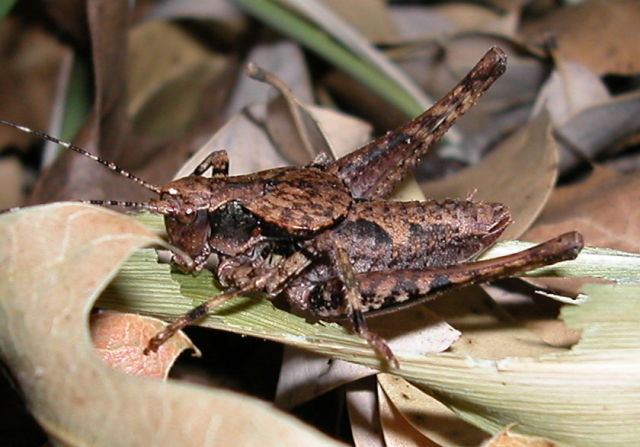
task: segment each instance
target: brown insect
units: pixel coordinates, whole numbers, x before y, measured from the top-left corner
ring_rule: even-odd
[[[172,260],[183,271],[197,273],[211,257],[217,279],[227,290],[183,315],[150,340],[146,352],[154,351],[171,336],[224,301],[242,294],[259,292],[271,297],[282,295],[293,305],[324,319],[351,319],[355,331],[395,367],[399,363],[384,340],[368,329],[364,314],[398,309],[452,288],[497,279],[576,257],[583,245],[580,233],[570,232],[521,252],[477,263],[472,260],[494,243],[510,222],[510,215],[505,205],[462,199],[397,202],[383,199],[417,162],[506,69],[506,55],[499,48],[492,48],[458,85],[423,114],[396,130],[335,161],[322,154],[308,166],[279,168],[241,176],[228,176],[229,161],[225,150],[212,153],[187,177],[159,186],[151,184],[79,148],[44,134],[4,121],[0,122],[37,135],[87,156],[158,194],[159,198],[140,203],[112,201],[84,201],[93,204],[130,206],[163,214],[169,242],[181,251]],[[210,178],[202,175],[211,170]]]

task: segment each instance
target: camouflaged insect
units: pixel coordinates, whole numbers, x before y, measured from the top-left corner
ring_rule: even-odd
[[[172,260],[183,271],[197,273],[208,260],[225,292],[183,315],[150,340],[146,352],[154,351],[171,336],[224,301],[242,294],[259,292],[269,297],[282,295],[293,305],[324,319],[350,319],[357,333],[394,366],[399,366],[397,360],[385,341],[367,328],[365,314],[394,310],[415,303],[452,288],[497,279],[576,257],[583,245],[580,233],[570,232],[519,253],[481,262],[472,261],[495,242],[511,221],[506,205],[464,199],[434,200],[407,202],[385,200],[397,183],[405,177],[422,157],[506,69],[506,56],[502,50],[493,47],[450,92],[421,115],[394,131],[335,161],[322,154],[307,166],[278,168],[241,176],[228,176],[229,161],[225,150],[212,153],[189,176],[161,186],[153,185],[73,145],[11,123],[4,123],[35,134],[86,155],[158,194],[158,198],[141,203],[110,201],[85,201],[94,204],[132,206],[163,214],[169,242],[178,249]]]

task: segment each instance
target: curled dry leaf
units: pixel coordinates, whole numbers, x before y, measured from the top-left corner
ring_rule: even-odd
[[[550,113],[554,126],[558,127],[567,122],[572,117],[582,111],[607,100],[610,98],[607,88],[600,78],[590,70],[574,62],[560,57],[555,58],[556,67],[539,91],[532,112],[533,116],[537,116],[543,107]]]
[[[216,150],[227,150],[230,157],[229,172],[233,175],[246,174],[289,164],[285,158],[280,155],[273,145],[263,127],[253,117],[262,111],[254,112],[256,108],[261,109],[261,107],[250,107],[243,113],[239,113],[231,118],[187,161],[175,175],[174,179],[182,178],[191,174],[196,166],[205,159],[207,155]],[[252,148],[253,155],[249,157],[240,157],[238,152],[247,148]]]
[[[579,162],[583,162],[585,158],[593,159],[600,154],[614,153],[616,145],[628,138],[633,138],[640,130],[640,121],[637,117],[640,113],[640,93],[636,91],[630,94],[618,96],[583,110],[554,131],[562,150],[561,166],[571,166]]]
[[[519,325],[499,306],[492,299],[482,287],[470,287],[454,293],[449,293],[439,299],[428,304],[430,308],[453,326],[463,332],[462,336],[452,345],[448,352],[480,359],[491,360],[498,360],[508,357],[535,357],[552,352],[556,352],[556,349],[542,342],[538,336],[527,329]]]
[[[73,2],[75,6],[66,8],[51,7],[56,17],[64,16],[66,9],[73,9],[74,15],[86,19],[81,28],[89,33],[78,46],[91,52],[91,67],[82,65],[84,58],[76,58],[77,66],[67,69],[80,79],[67,80],[69,92],[58,93],[59,109],[64,110],[64,129],[72,134],[83,121],[82,129],[73,139],[74,143],[151,182],[164,184],[201,142],[203,133],[208,136],[221,112],[221,105],[228,91],[235,59],[214,50],[215,45],[205,45],[184,27],[160,22],[145,22],[132,29],[134,9],[127,1],[116,0],[104,8],[101,1]],[[115,199],[135,201],[146,198],[146,193],[133,184],[115,176],[93,163],[63,151],[49,170],[42,172],[29,203],[38,203],[70,199]],[[81,98],[66,104],[65,98]],[[51,131],[54,136],[62,137],[60,131]],[[45,130],[46,126],[33,126],[39,130]],[[30,123],[16,120],[20,124]]]
[[[151,337],[163,329],[167,325],[160,320],[135,314],[122,313],[111,311],[101,311],[91,315],[90,322],[92,340],[100,358],[111,367],[130,375],[152,377],[166,379],[173,364],[183,350],[196,348],[184,334],[180,332],[159,349],[157,353],[150,355],[144,355],[143,351]]]
[[[135,221],[112,212],[78,204],[54,204],[3,215],[0,219],[0,254],[4,267],[0,275],[0,353],[18,381],[31,412],[57,445],[75,446],[204,445],[320,446],[339,445],[258,400],[228,392],[205,389],[197,386],[163,382],[128,376],[112,369],[98,359],[89,338],[87,319],[94,300],[134,249],[143,245],[161,243],[155,236]]]
[[[378,391],[379,410],[382,432],[386,445],[439,447],[439,444],[425,437],[409,423],[388,398],[379,384]]]
[[[559,445],[539,437],[531,437],[510,433],[510,427],[507,427],[492,438],[489,442],[484,445],[484,447],[559,447]]]
[[[451,410],[428,394],[399,377],[388,374],[382,374],[378,375],[379,393],[390,412],[392,407],[396,418],[404,418],[405,424],[410,425],[413,430],[419,432],[422,438],[421,442],[436,442],[438,446],[459,447],[479,446],[482,441],[487,439],[489,435],[457,417]],[[416,445],[424,445],[420,443]]]
[[[565,172],[588,159],[592,159],[606,151],[611,151],[616,144],[638,132],[640,128],[640,121],[636,118],[640,112],[640,95],[636,92],[612,98],[603,82],[591,71],[573,62],[557,57],[557,66],[538,94],[532,113],[535,117],[542,109],[548,110],[552,117],[554,125],[554,133],[560,148],[560,171]]]

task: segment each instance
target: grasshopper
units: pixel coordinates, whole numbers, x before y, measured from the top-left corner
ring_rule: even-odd
[[[516,254],[479,262],[473,260],[495,242],[512,220],[506,205],[463,199],[433,200],[406,202],[384,200],[393,188],[457,120],[506,69],[506,54],[494,46],[451,91],[421,115],[394,131],[335,161],[322,154],[307,166],[277,168],[246,175],[228,176],[229,159],[225,151],[213,152],[188,176],[160,186],[149,183],[78,147],[33,130],[4,121],[0,122],[34,134],[87,156],[159,195],[145,202],[131,202],[88,200],[83,202],[101,205],[117,205],[149,210],[164,216],[168,240],[177,250],[171,261],[184,272],[197,273],[211,257],[217,281],[227,290],[177,319],[150,340],[145,352],[155,351],[171,336],[224,301],[239,295],[258,292],[268,297],[283,296],[293,305],[323,319],[350,319],[355,332],[368,342],[382,357],[397,367],[398,361],[384,339],[368,329],[364,315],[398,309],[454,288],[510,276],[576,257],[584,244],[578,231],[567,233]]]

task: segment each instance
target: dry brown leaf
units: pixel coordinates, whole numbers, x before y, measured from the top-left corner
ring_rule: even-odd
[[[346,407],[348,412],[351,431],[355,447],[387,447],[382,436],[378,406],[377,389],[377,380],[376,376],[371,376],[351,383],[346,385]]]
[[[0,178],[2,178],[2,188],[0,188],[0,209],[6,209],[20,205],[24,200],[24,192],[21,186],[23,183],[24,172],[21,164],[18,160],[11,158],[0,160]]]
[[[103,156],[127,169],[132,165],[132,153],[128,158],[122,153],[124,132],[126,104],[124,100],[125,75],[124,64],[126,53],[121,49],[126,48],[126,35],[130,10],[126,1],[121,0],[111,1],[108,8],[102,8],[102,0],[89,0],[81,7],[77,4],[72,6],[66,2],[60,6],[63,11],[74,11],[73,16],[87,19],[82,25],[81,45],[91,47],[94,97],[90,114],[75,141],[85,149],[95,152],[98,148]],[[30,203],[40,203],[69,198],[104,198],[103,194],[108,194],[110,199],[117,198],[127,199],[123,193],[132,186],[124,182],[109,185],[112,175],[99,165],[65,150],[49,170],[40,176],[30,199]],[[66,20],[70,13],[60,13],[61,20]],[[113,186],[112,190],[105,193],[106,185]],[[80,193],[85,193],[84,197],[78,197]]]
[[[110,2],[107,9],[100,0],[91,0],[81,7],[86,11],[88,37],[79,44],[91,49],[92,57],[90,71],[94,76],[92,109],[74,143],[101,156],[150,182],[160,184],[166,182],[194,149],[193,144],[202,144],[201,133],[209,133],[221,114],[220,107],[235,76],[228,76],[227,70],[234,70],[233,58],[222,57],[193,37],[189,38],[174,27],[164,24],[145,24],[132,35],[130,27],[135,12],[128,2],[120,0]],[[29,202],[36,203],[66,199],[143,200],[149,194],[131,182],[124,181],[98,165],[68,152],[63,152],[52,168],[41,176]],[[127,91],[127,74],[133,75],[133,86]],[[134,101],[128,108],[126,92]],[[132,49],[131,56],[126,52],[129,42]],[[127,61],[133,68],[127,72]],[[128,116],[128,111],[137,115]]]
[[[258,103],[233,117],[204,145],[190,159],[176,174],[174,178],[180,178],[191,174],[195,168],[207,155],[216,150],[225,150],[229,153],[231,175],[248,174],[271,168],[290,165],[289,161],[282,156],[265,130],[264,122],[265,108]],[[370,133],[370,126],[358,119],[333,111],[313,106],[306,106],[322,129],[333,151],[339,155],[349,152],[366,142]]]
[[[483,33],[507,36],[515,36],[519,10],[515,9],[506,14],[500,12],[486,6],[460,2],[451,2],[428,6],[415,4],[409,5],[394,5],[390,7],[394,21],[399,34],[405,39],[427,40],[428,39],[441,40],[453,35],[460,35],[476,33]]]
[[[111,367],[130,375],[166,379],[172,366],[182,351],[195,348],[188,338],[181,332],[160,347],[157,353],[144,356],[143,351],[149,339],[166,327],[166,323],[154,318],[133,314],[110,311],[101,311],[91,315],[90,322],[92,340],[100,358]]]
[[[605,85],[594,72],[579,64],[561,57],[556,57],[556,67],[540,89],[533,108],[532,115],[537,116],[543,107],[549,112],[555,127],[561,126],[578,113],[595,105],[609,100],[610,96]]]
[[[409,423],[392,403],[380,386],[378,388],[379,411],[383,437],[387,446],[410,447],[416,446],[431,447],[438,447],[438,444],[424,436]]]
[[[226,150],[230,158],[230,173],[235,174],[244,174],[279,166],[290,165],[298,156],[298,161],[309,162],[308,154],[298,152],[300,148],[300,140],[294,136],[289,140],[287,132],[276,131],[273,136],[264,130],[270,126],[284,124],[295,129],[295,122],[286,117],[290,110],[286,104],[278,110],[285,112],[285,117],[270,117],[264,105],[274,92],[273,87],[241,74],[225,111],[229,121],[203,146],[198,151],[179,172],[177,177],[189,175],[200,160],[214,150]],[[278,77],[296,99],[291,101],[309,105],[313,100],[312,88],[307,69],[304,62],[304,56],[299,46],[289,41],[278,41],[259,44],[254,47],[246,59]],[[329,112],[333,120],[323,120],[341,122],[344,115]],[[350,129],[345,122],[341,124],[336,135]],[[354,143],[349,141],[351,151]]]
[[[61,0],[54,2],[46,2],[42,5],[46,8],[46,11],[58,27],[78,42],[85,42],[89,39],[87,25],[87,0]]]
[[[454,327],[462,332],[462,336],[451,347],[448,352],[476,358],[497,360],[509,357],[535,357],[550,353],[557,352],[557,348],[547,345],[537,335],[521,326],[493,301],[481,287],[471,287],[454,293],[447,293],[439,299],[429,303],[429,308],[439,315]]]
[[[379,44],[393,42],[397,41],[397,32],[389,12],[387,2],[382,0],[351,0],[347,2],[340,0],[325,0],[325,3],[342,16],[372,42]]]
[[[516,238],[524,232],[536,218],[544,206],[555,184],[558,166],[557,151],[556,144],[550,133],[550,122],[548,116],[542,115],[505,140],[488,155],[480,164],[438,181],[422,184],[425,196],[431,198],[463,198],[477,188],[474,199],[503,203],[509,206],[514,223],[508,227],[503,236],[505,239]]]
[[[509,427],[506,428],[494,436],[484,447],[558,447],[559,445],[553,442],[537,437],[529,437],[517,434],[513,434],[509,432]]]
[[[308,165],[319,153],[331,154],[332,153],[322,132],[317,123],[304,105],[284,95],[279,95],[267,104],[268,112],[266,123],[269,133],[280,153],[288,159],[293,165]]]
[[[616,143],[630,137],[640,129],[640,121],[636,118],[640,112],[640,95],[635,92],[611,98],[605,85],[597,75],[579,64],[556,56],[556,67],[541,89],[531,114],[536,115],[545,108],[552,115],[556,137],[560,148],[560,171],[565,172],[588,159],[592,159],[603,152],[612,149]]]
[[[602,167],[595,166],[590,176],[585,180],[577,184],[556,189],[553,193],[543,213],[537,221],[534,228],[525,234],[524,238],[533,241],[540,241],[550,236],[572,229],[580,229],[587,245],[609,248],[632,252],[640,252],[640,239],[638,217],[634,211],[633,204],[640,202],[640,179],[637,175],[621,174]]]
[[[562,321],[557,319],[558,311],[561,306],[559,302],[537,294],[538,289],[528,284],[527,280],[513,279],[508,281],[502,281],[495,285],[491,284],[486,284],[481,287],[500,305],[503,306],[518,324],[532,332],[548,345],[567,348],[577,343],[580,338],[580,331],[569,329]],[[569,278],[558,278],[557,281],[570,281]]]
[[[48,116],[52,106],[52,99],[55,89],[55,80],[63,58],[69,53],[54,37],[43,30],[40,25],[25,23],[22,19],[14,17],[6,17],[0,25],[0,82],[0,107],[3,119],[42,129],[48,126]],[[34,140],[34,135],[12,132],[3,128],[0,132],[0,147],[4,148],[10,146],[22,147]]]
[[[129,51],[127,55],[127,86],[128,98],[127,113],[133,120],[134,130],[145,135],[151,135],[163,137],[177,137],[185,134],[196,119],[203,94],[207,94],[209,85],[229,66],[229,57],[202,45],[199,40],[177,24],[168,22],[146,22],[130,30],[129,36]]]
[[[614,152],[615,146],[620,142],[632,137],[640,131],[640,121],[638,117],[640,113],[640,92],[634,92],[629,94],[618,96],[606,101],[596,104],[578,113],[561,126],[555,129],[555,134],[561,149],[561,168],[574,166],[578,162],[584,162],[585,158],[592,159],[601,154],[608,152]]]
[[[563,232],[577,229],[583,234],[586,245],[616,249],[629,252],[640,252],[640,237],[638,230],[637,218],[630,205],[640,200],[640,178],[634,174],[622,174],[596,165],[588,178],[574,185],[558,188],[554,191],[544,211],[530,231],[523,235],[523,240],[540,241]],[[586,279],[570,279],[538,278],[526,280],[536,285],[554,289],[561,293],[575,294]]]
[[[327,357],[304,350],[285,347],[275,398],[275,403],[278,407],[288,410],[313,399],[339,386],[349,384],[360,379],[375,375],[377,371],[357,364],[335,360],[330,361]]]
[[[457,447],[475,447],[490,436],[468,423],[463,421],[448,408],[438,401],[402,378],[388,374],[379,374],[378,380],[381,399],[383,404],[396,419],[402,418],[411,427],[414,432],[419,432],[423,442],[438,446]]]
[[[87,325],[88,313],[96,297],[115,274],[117,269],[136,247],[160,242],[153,234],[136,222],[116,213],[79,204],[54,204],[3,215],[0,221],[0,253],[4,267],[0,275],[0,352],[17,379],[31,411],[41,425],[58,445],[75,446],[205,445],[308,446],[338,446],[335,442],[260,401],[230,392],[128,376],[112,369],[99,360],[90,341]]]
[[[560,54],[589,68],[600,75],[610,73],[632,75],[640,71],[640,44],[637,38],[637,25],[640,20],[640,4],[634,0],[590,0],[575,5],[559,8],[537,20],[523,23],[522,32],[524,39],[537,44],[542,44],[549,38],[553,39]]]

